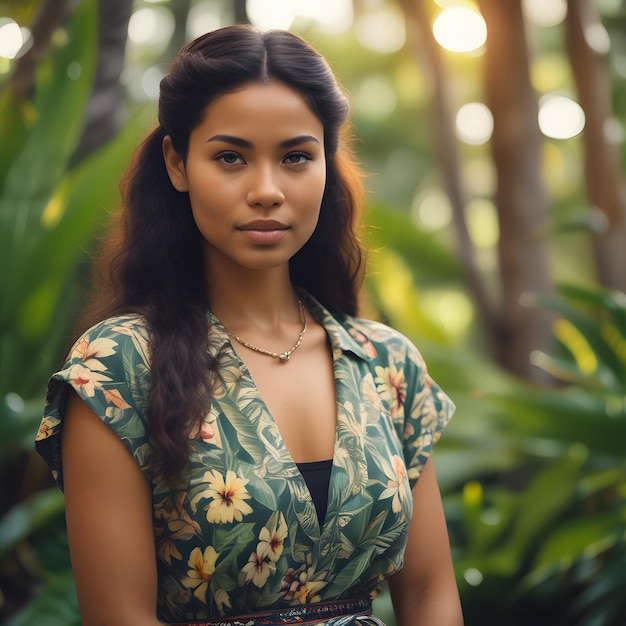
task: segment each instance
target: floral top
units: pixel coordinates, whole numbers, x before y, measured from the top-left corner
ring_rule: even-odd
[[[332,600],[378,595],[381,581],[401,569],[412,510],[411,489],[455,407],[428,375],[421,355],[407,338],[381,323],[330,313],[308,295],[307,308],[325,328],[332,344],[337,403],[337,427],[326,517],[321,529],[309,491],[247,369],[231,345],[224,327],[211,315],[210,352],[221,355],[221,377],[200,437],[193,441],[189,462],[190,484],[187,491],[174,492],[151,479],[146,413],[150,383],[150,339],[144,320],[138,315],[120,315],[94,326],[74,345],[62,370],[52,375],[36,448],[49,465],[61,488],[63,484],[60,451],[60,432],[68,382],[121,439],[152,486],[154,533],[158,564],[158,616],[165,622],[204,620]]]

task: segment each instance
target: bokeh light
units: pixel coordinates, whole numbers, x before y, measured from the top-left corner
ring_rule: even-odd
[[[581,133],[585,125],[585,115],[583,110],[578,103],[569,98],[562,96],[548,95],[543,97],[539,104],[539,108],[538,121],[541,132],[547,137],[555,139],[569,139]]]
[[[463,572],[463,576],[466,582],[471,586],[475,587],[480,585],[484,581],[484,577],[481,571],[475,568],[469,568]]]
[[[623,126],[620,120],[614,117],[606,119],[603,125],[603,133],[607,142],[613,145],[619,145],[624,142],[625,135]]]
[[[351,28],[354,18],[352,0],[317,0],[313,3],[309,0],[247,0],[246,8],[251,23],[261,30],[266,30],[274,28],[288,29],[292,27],[297,20],[315,23],[316,28],[325,34],[337,35],[345,32]]]
[[[392,6],[384,6],[378,9],[359,16],[354,25],[354,32],[359,42],[365,47],[382,54],[388,54],[396,52],[404,46],[406,38],[404,17],[400,9]]]
[[[584,37],[587,44],[596,54],[605,55],[610,51],[611,44],[610,37],[605,27],[599,22],[586,25],[584,29]]]
[[[133,44],[146,45],[157,48],[165,46],[170,40],[174,31],[175,25],[174,18],[171,12],[165,8],[156,6],[137,9],[130,17],[128,28],[128,38]]]
[[[384,120],[392,114],[396,107],[397,101],[397,97],[392,83],[384,74],[369,74],[362,82],[353,97],[354,111],[358,114],[371,120],[376,121]]]
[[[28,30],[20,27],[14,20],[7,18],[0,18],[0,57],[8,59],[12,59],[16,58],[24,46],[30,35]]]
[[[297,3],[292,0],[247,0],[246,8],[249,19],[253,25],[261,30],[278,29],[289,29],[293,23],[297,14]]]
[[[531,69],[531,81],[533,86],[538,93],[547,93],[559,90],[563,87],[564,82],[564,78],[570,75],[571,70],[568,59],[564,55],[555,52],[551,53],[543,53],[532,60]]]
[[[479,49],[485,44],[487,36],[487,27],[482,15],[472,9],[461,6],[454,6],[445,9],[437,16],[433,23],[433,34],[438,44],[445,49],[455,52],[471,52]]]
[[[163,73],[160,67],[154,66],[146,69],[141,78],[141,86],[143,91],[148,98],[154,100],[158,100],[159,92],[160,82],[163,77]]]
[[[560,25],[564,20],[567,14],[567,5],[566,0],[523,0],[522,4],[525,17],[528,21],[538,26],[547,27]]]
[[[294,1],[297,6],[297,14],[298,16],[315,22],[316,28],[325,34],[336,35],[346,32],[351,28],[354,19],[353,4],[353,0],[299,0],[298,2]]]
[[[222,26],[220,11],[216,8],[215,3],[209,0],[194,4],[190,9],[188,14],[186,26],[186,35],[189,40],[194,39],[203,34],[214,30]]]
[[[412,204],[411,215],[413,219],[419,227],[429,231],[435,231],[444,228],[450,224],[452,217],[452,211],[448,196],[441,191],[430,190],[416,196]]]
[[[495,205],[491,200],[484,198],[476,198],[469,202],[466,207],[466,221],[469,234],[472,241],[477,248],[482,249],[490,249],[497,245],[499,238],[499,226],[497,212]]]
[[[82,72],[82,66],[79,62],[74,62],[70,63],[67,67],[66,72],[68,77],[72,80],[77,80],[81,76]]]
[[[492,113],[486,105],[476,102],[471,102],[463,105],[458,111],[456,117],[456,132],[459,139],[465,143],[471,145],[481,145],[488,142],[492,135],[494,123]]]
[[[466,294],[459,290],[433,290],[425,291],[421,296],[421,305],[426,316],[435,324],[441,326],[448,336],[457,339],[463,336],[467,331],[474,317],[474,311],[473,306]]]

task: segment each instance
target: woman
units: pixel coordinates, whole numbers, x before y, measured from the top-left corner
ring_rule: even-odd
[[[360,180],[341,136],[349,106],[324,59],[294,34],[235,26],[204,35],[182,49],[161,84],[158,126],[140,147],[125,179],[120,225],[104,256],[105,275],[89,328],[75,344],[62,370],[52,376],[37,447],[65,492],[69,542],[84,625],[151,626],[161,623],[374,623],[370,603],[388,578],[398,624],[457,625],[462,621],[441,500],[429,454],[453,411],[453,404],[428,376],[419,352],[402,335],[381,324],[355,318],[363,259],[354,228],[361,199]]]

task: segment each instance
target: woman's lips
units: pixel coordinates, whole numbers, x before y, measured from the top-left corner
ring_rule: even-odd
[[[287,233],[289,227],[282,223],[274,220],[257,220],[243,225],[237,228],[245,236],[254,243],[265,244],[274,244],[280,241]]]

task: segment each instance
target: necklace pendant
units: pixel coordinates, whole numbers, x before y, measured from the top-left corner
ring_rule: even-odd
[[[278,358],[281,362],[286,362],[290,360],[291,355],[301,344],[304,336],[307,330],[307,323],[304,306],[301,300],[299,298],[298,303],[302,325],[302,327],[298,339],[292,348],[285,352],[279,354],[260,348],[249,343],[240,338],[239,336],[225,328],[225,329],[229,336],[242,345],[251,350],[274,358]]]

